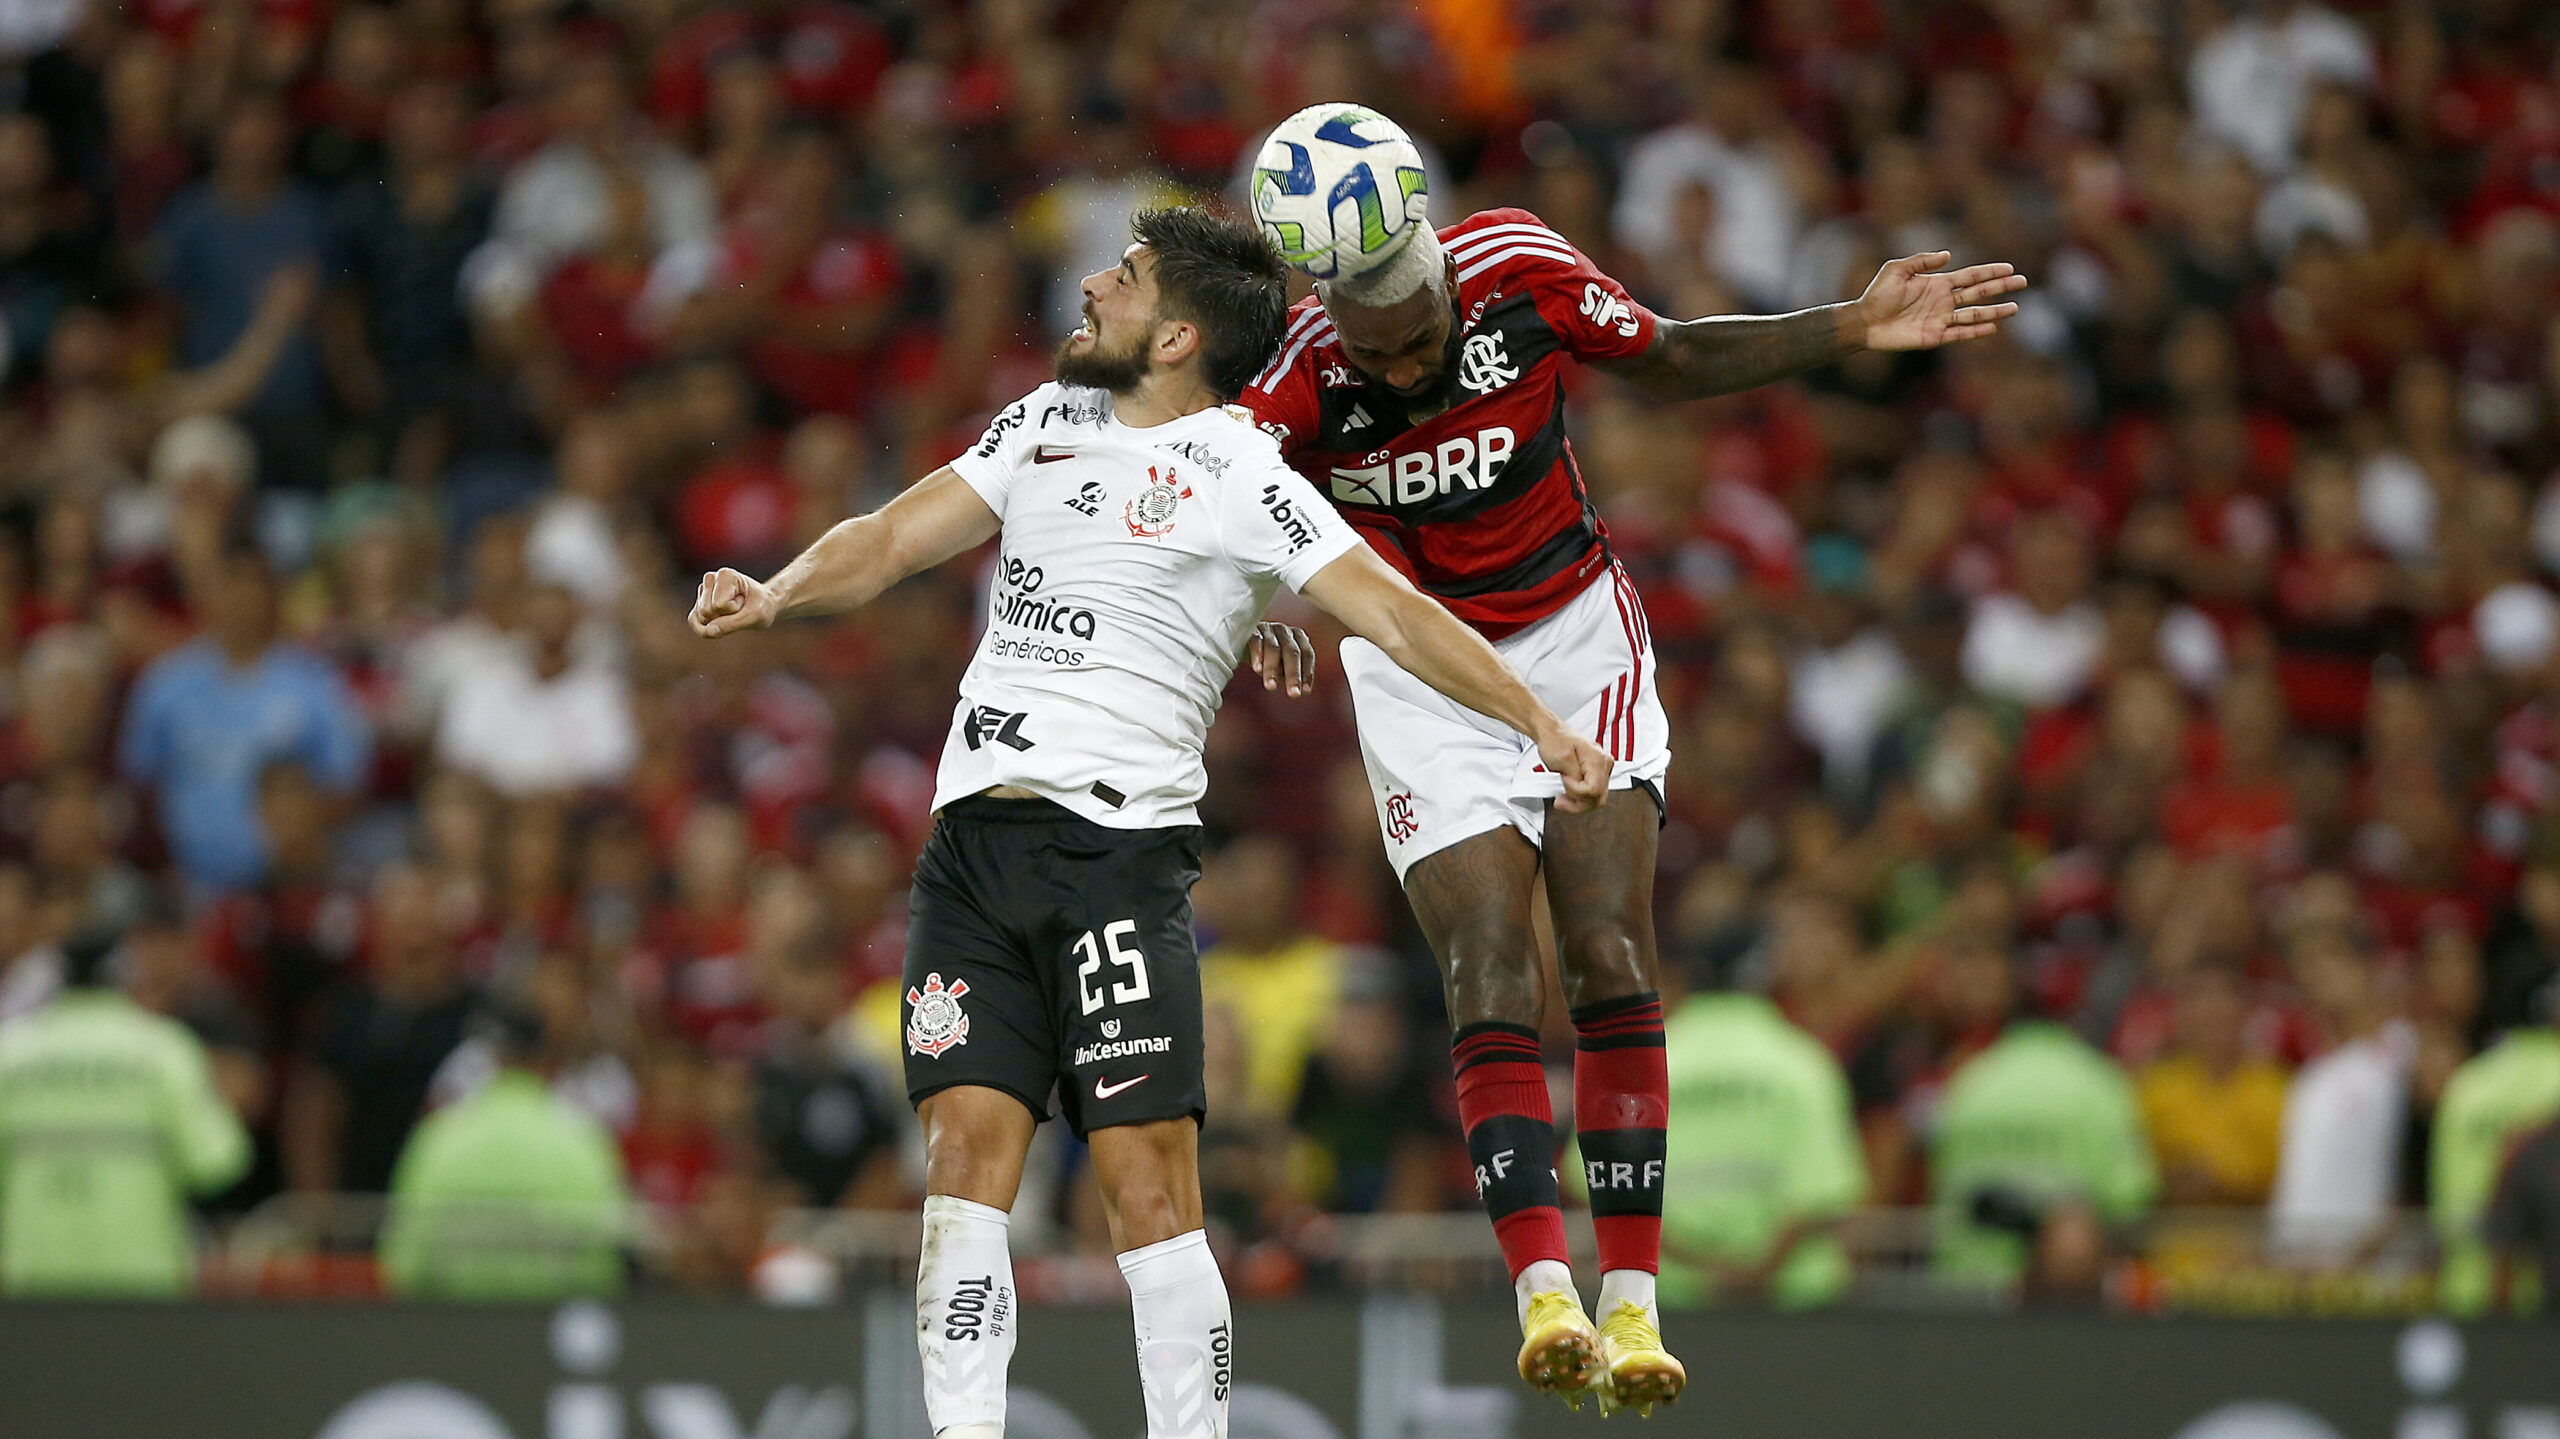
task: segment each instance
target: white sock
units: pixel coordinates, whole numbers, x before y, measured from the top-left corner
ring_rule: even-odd
[[[1016,1340],[1018,1301],[1009,1257],[1007,1212],[950,1195],[926,1198],[917,1287],[918,1341],[927,1413],[937,1439],[1000,1439],[1005,1416],[1007,1375]]]
[[[1134,1325],[1149,1439],[1225,1439],[1234,1359],[1230,1302],[1203,1230],[1196,1230],[1121,1254],[1117,1260],[1132,1293]]]
[[[1515,1298],[1519,1316],[1524,1323],[1532,1296],[1538,1293],[1557,1291],[1578,1294],[1571,1269],[1566,1263],[1550,1260],[1538,1260],[1525,1267],[1515,1279]]]
[[[1659,1319],[1656,1304],[1656,1273],[1634,1269],[1612,1269],[1603,1272],[1597,1317],[1604,1319],[1615,1312],[1620,1303],[1630,1302],[1639,1305],[1658,1325]]]

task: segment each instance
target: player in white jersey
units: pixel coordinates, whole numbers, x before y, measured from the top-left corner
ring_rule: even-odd
[[[1188,892],[1197,875],[1203,741],[1225,683],[1278,586],[1296,588],[1428,684],[1529,737],[1554,779],[1557,808],[1576,813],[1605,801],[1612,761],[1553,713],[1485,641],[1380,561],[1230,402],[1278,348],[1286,272],[1253,227],[1188,208],[1143,212],[1123,263],[1084,280],[1086,323],[1058,351],[1057,378],[999,414],[978,444],[874,514],[841,523],[767,583],[727,569],[704,577],[691,622],[706,637],[863,604],[903,577],[999,537],[989,623],[966,673],[938,775],[936,828],[917,866],[907,961],[906,1070],[927,1138],[927,1190],[917,1312],[928,1410],[937,1439],[994,1439],[1003,1432],[1005,1377],[1018,1320],[1005,1232],[1028,1145],[1055,1089],[1067,1122],[1089,1142],[1106,1216],[1131,1291],[1149,1439],[1222,1437],[1235,1355],[1226,1294],[1205,1240],[1196,1157],[1203,1108],[1200,994]],[[1256,655],[1267,681],[1301,688],[1310,649]]]

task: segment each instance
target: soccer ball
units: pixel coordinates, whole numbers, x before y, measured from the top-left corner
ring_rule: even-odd
[[[1348,279],[1386,264],[1427,222],[1427,184],[1419,152],[1399,125],[1374,111],[1344,102],[1310,106],[1283,120],[1261,148],[1251,179],[1253,216],[1287,264],[1318,280]]]

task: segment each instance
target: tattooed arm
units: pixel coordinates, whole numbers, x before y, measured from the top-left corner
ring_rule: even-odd
[[[1651,346],[1641,355],[1628,359],[1597,362],[1600,369],[1624,378],[1655,398],[1669,400],[1696,399],[1745,391],[1842,359],[1864,347],[1865,326],[1858,302],[1847,302],[1776,316],[1716,316],[1684,321],[1659,320]]]
[[[1658,399],[1683,400],[1740,392],[1804,372],[1863,350],[1923,349],[1995,333],[1999,321],[2017,313],[2016,303],[1996,301],[2028,283],[2005,262],[1940,273],[1950,256],[1944,251],[1888,261],[1859,300],[1772,316],[1726,316],[1657,323],[1654,340],[1644,353],[1634,358],[1596,362],[1605,371],[1621,376]]]

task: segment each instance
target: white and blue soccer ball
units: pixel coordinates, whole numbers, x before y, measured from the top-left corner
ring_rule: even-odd
[[[1388,263],[1427,223],[1427,181],[1420,152],[1399,125],[1372,110],[1345,102],[1308,106],[1280,122],[1263,145],[1251,175],[1251,205],[1255,219],[1287,264],[1318,280],[1350,279]]]

